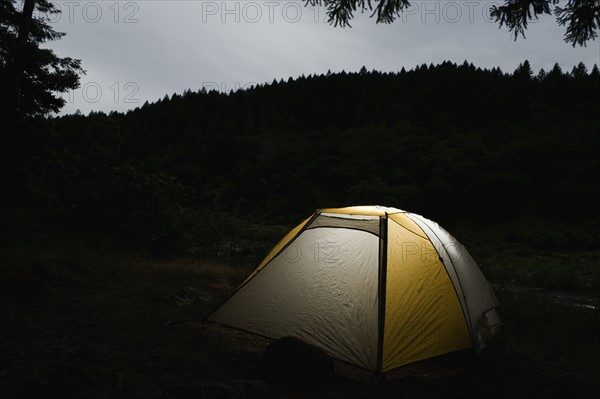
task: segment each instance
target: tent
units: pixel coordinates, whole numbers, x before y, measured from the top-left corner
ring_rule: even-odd
[[[450,352],[471,348],[477,353],[485,347],[486,341],[501,324],[497,300],[484,276],[463,245],[436,223],[419,215],[393,208],[374,206],[359,206],[319,210],[288,233],[225,302],[207,316],[208,320],[272,338],[293,336],[321,349],[335,358],[379,374],[403,365]]]

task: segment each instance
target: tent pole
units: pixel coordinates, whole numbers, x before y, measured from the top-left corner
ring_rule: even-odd
[[[375,382],[381,382],[383,379],[382,364],[383,366],[383,351],[385,319],[386,297],[387,254],[387,249],[388,215],[386,211],[385,217],[381,217],[380,222],[379,261],[378,302],[378,328],[377,351],[377,358],[376,369],[374,375]]]

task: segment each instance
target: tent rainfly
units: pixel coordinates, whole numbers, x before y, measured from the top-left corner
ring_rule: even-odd
[[[321,349],[335,358],[379,374],[403,365],[450,352],[472,348],[478,353],[485,347],[487,339],[501,326],[497,300],[484,276],[464,246],[438,224],[419,215],[393,208],[374,206],[353,207],[319,210],[288,233],[227,300],[206,318],[210,321],[234,327],[271,338],[293,336]]]

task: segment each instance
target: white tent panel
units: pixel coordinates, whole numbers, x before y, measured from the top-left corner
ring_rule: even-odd
[[[371,370],[376,368],[378,329],[377,319],[378,311],[378,266],[379,238],[374,234],[364,231],[345,228],[320,227],[304,231],[254,277],[239,289],[229,300],[210,316],[210,320],[273,338],[293,336],[322,349],[334,357]]]

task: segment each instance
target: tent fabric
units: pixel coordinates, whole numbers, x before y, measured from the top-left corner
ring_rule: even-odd
[[[212,316],[211,320],[236,327],[265,336],[276,338],[287,336],[295,336],[312,345],[320,347],[333,356],[370,369],[375,367],[377,336],[373,332],[377,330],[378,236],[358,230],[329,228],[307,229],[293,241],[287,250],[282,252],[266,267],[244,286]]]
[[[378,373],[387,371],[406,364],[461,349],[474,348],[477,353],[484,347],[487,339],[502,323],[497,312],[498,303],[485,278],[468,252],[458,241],[436,223],[421,216],[394,208],[375,206],[320,209],[286,235],[229,298],[208,316],[208,320],[272,338],[293,336],[321,349],[335,358]]]
[[[469,334],[460,304],[447,273],[434,248],[430,241],[407,230],[393,221],[388,228],[388,243],[401,242],[401,245],[388,245],[388,256],[384,342],[383,371],[447,352],[470,347]]]
[[[464,312],[467,316],[468,326],[474,341],[474,346],[477,352],[485,347],[485,338],[488,334],[490,326],[486,324],[484,315],[489,312],[488,318],[500,321],[495,309],[498,302],[483,274],[476,264],[474,260],[463,245],[445,230],[436,223],[421,216],[413,214],[409,216],[426,231],[432,242],[443,258],[447,270],[452,279]]]

